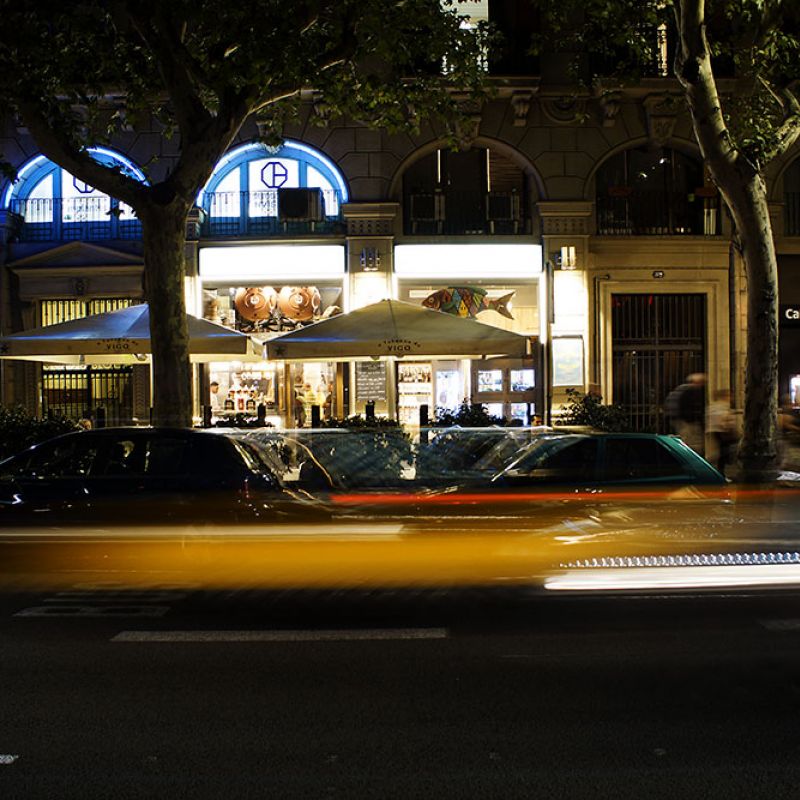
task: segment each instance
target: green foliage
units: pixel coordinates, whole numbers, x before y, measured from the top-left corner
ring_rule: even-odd
[[[558,425],[587,426],[595,430],[611,432],[622,432],[631,430],[627,412],[621,405],[615,404],[606,405],[602,403],[602,397],[594,393],[582,394],[575,389],[567,389],[568,400],[557,423]]]
[[[31,415],[24,409],[20,407],[8,407],[0,406],[0,459],[6,458],[50,438],[80,429],[76,423],[63,417],[57,417],[40,419]]]
[[[704,28],[716,78],[736,75],[735,92],[718,85],[723,112],[731,142],[737,151],[760,172],[786,140],[785,122],[793,115],[795,127],[800,127],[795,91],[800,77],[800,3],[757,0],[704,0]],[[545,22],[533,45],[535,52],[552,54],[554,41],[559,52],[570,57],[573,79],[586,90],[603,91],[615,87],[639,83],[656,64],[659,26],[674,40],[678,38],[678,21],[687,4],[681,0],[538,0]],[[672,75],[675,64],[666,65]],[[682,44],[675,43],[679,53]]]
[[[486,427],[506,424],[505,418],[493,416],[489,414],[485,405],[481,404],[471,404],[464,400],[456,412],[440,407],[436,408],[433,425],[437,427],[449,427],[453,426],[468,427]]]

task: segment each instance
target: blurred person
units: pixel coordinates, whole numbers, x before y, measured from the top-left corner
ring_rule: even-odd
[[[688,375],[685,382],[674,389],[668,396],[665,403],[665,409],[674,431],[683,441],[700,455],[705,455],[705,403],[706,375],[702,373],[693,373]]]
[[[706,430],[713,439],[716,458],[716,467],[724,476],[726,467],[733,462],[733,458],[739,439],[736,418],[732,411],[730,403],[731,397],[730,391],[722,388],[715,393],[713,401],[709,404],[706,416]]]
[[[778,442],[779,464],[782,469],[800,469],[800,420],[795,414],[789,394],[782,396],[779,404],[778,415]]]

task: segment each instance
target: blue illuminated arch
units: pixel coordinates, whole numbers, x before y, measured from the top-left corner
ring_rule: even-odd
[[[240,175],[239,186],[242,192],[265,188],[270,189],[279,188],[276,186],[251,186],[247,165],[251,162],[263,159],[271,159],[297,162],[297,186],[302,187],[308,186],[309,168],[315,170],[336,194],[338,202],[348,202],[348,190],[342,174],[330,159],[318,151],[302,143],[286,139],[281,147],[270,147],[262,143],[250,143],[237,147],[229,152],[218,162],[212,175],[198,198],[198,205],[205,207],[208,203],[207,196],[218,191],[221,183],[238,169]]]
[[[7,209],[13,200],[26,200],[38,185],[51,174],[55,174],[53,197],[60,197],[61,169],[44,155],[40,154],[26,161],[18,170],[16,180],[9,183],[3,194],[2,206]],[[91,147],[86,150],[98,162],[110,167],[117,167],[124,173],[142,182],[147,183],[145,175],[141,169],[132,161],[120,153],[105,147]]]

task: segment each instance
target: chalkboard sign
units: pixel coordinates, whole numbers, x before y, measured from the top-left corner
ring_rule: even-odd
[[[385,362],[356,362],[356,393],[358,401],[386,401],[386,369]]]

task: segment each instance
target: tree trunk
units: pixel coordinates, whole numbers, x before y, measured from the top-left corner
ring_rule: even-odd
[[[744,426],[739,455],[743,480],[747,482],[762,482],[774,478],[778,467],[777,426],[778,394],[778,285],[777,264],[765,186],[761,177],[756,175],[743,188],[735,200],[728,201],[741,242],[747,280],[747,316]]]
[[[731,213],[741,240],[748,285],[747,339],[744,426],[739,455],[743,481],[762,482],[773,478],[777,470],[778,313],[777,302],[777,263],[767,201],[766,185],[756,166],[748,161],[736,147],[730,135],[724,118],[711,63],[711,54],[705,34],[705,0],[681,0],[675,8],[681,46],[676,51],[675,72],[685,92],[692,119],[695,135],[707,166]]]
[[[180,202],[168,207],[158,206],[141,210],[139,214],[142,223],[145,266],[145,295],[149,305],[152,364],[153,396],[152,424],[161,427],[190,427],[192,423],[192,385],[189,355],[189,340],[185,300],[185,225],[189,208]]]

